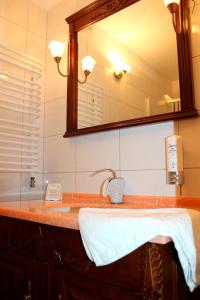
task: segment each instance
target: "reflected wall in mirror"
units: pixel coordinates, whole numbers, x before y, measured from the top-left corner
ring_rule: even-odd
[[[177,35],[173,27],[170,13],[161,0],[141,0],[105,1],[101,0],[95,2],[66,20],[70,23],[70,76],[68,82],[68,102],[67,131],[65,136],[75,135],[121,127],[194,115],[196,112],[193,107],[193,98],[188,25],[189,17],[187,1],[182,0],[182,33]],[[86,84],[82,85],[78,84],[76,78],[82,78],[81,59],[87,55],[91,55],[96,61],[95,67]]]

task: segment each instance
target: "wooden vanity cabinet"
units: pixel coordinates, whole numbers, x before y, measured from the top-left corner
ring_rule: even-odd
[[[43,278],[48,278],[48,264],[44,261],[40,261],[37,254],[39,238],[36,225],[32,223],[8,218],[1,217],[0,220],[0,300],[37,300],[42,299],[47,300],[46,294],[47,286],[46,279]]]
[[[57,283],[57,290],[58,300],[106,300],[111,299],[122,300],[134,300],[132,299],[138,300],[142,298],[135,296],[134,297],[132,292],[127,291],[114,286],[99,282],[90,278],[76,274],[76,273],[58,270],[56,275]]]
[[[45,267],[37,261],[26,260],[21,257],[16,259],[6,259],[5,257],[1,257],[0,260],[0,300],[8,300],[12,299],[15,300],[48,299],[45,297],[46,291],[42,282],[42,277],[44,278],[45,271]],[[43,274],[43,276],[39,275]]]
[[[194,293],[190,293],[185,283],[182,271],[172,242],[164,245],[152,243],[147,243],[130,254],[115,262],[107,266],[97,267],[88,258],[85,252],[81,239],[79,231],[47,225],[6,217],[0,217],[0,300],[95,300],[200,300],[199,288]]]

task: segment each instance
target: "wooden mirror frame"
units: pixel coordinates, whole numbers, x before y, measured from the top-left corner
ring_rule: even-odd
[[[177,34],[177,47],[178,53],[179,75],[180,88],[181,110],[180,112],[176,112],[149,116],[135,119],[131,119],[84,128],[78,129],[78,59],[78,32],[86,27],[99,21],[141,0],[99,0],[92,3],[66,19],[66,20],[69,25],[69,52],[68,67],[69,73],[67,95],[67,130],[63,137],[74,136],[102,131],[106,130],[117,129],[130,126],[139,125],[170,120],[174,120],[186,117],[191,117],[197,115],[197,112],[194,107],[194,101],[193,86],[192,73],[191,52],[189,32],[189,0],[181,0],[182,30],[181,34]]]

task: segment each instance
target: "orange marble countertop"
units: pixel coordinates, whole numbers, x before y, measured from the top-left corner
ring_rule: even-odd
[[[103,198],[98,195],[74,194],[64,193],[62,201],[55,202],[55,201],[36,200],[20,201],[10,201],[0,202],[0,215],[15,218],[36,222],[61,227],[75,229],[79,230],[78,221],[78,211],[80,207],[114,208],[133,208],[131,209],[147,208],[181,207],[191,208],[200,210],[200,198],[173,197],[155,196],[124,196],[124,204],[110,204],[108,198]],[[160,236],[151,241],[164,244],[170,241],[170,238]],[[69,212],[55,210],[66,207],[73,207]]]

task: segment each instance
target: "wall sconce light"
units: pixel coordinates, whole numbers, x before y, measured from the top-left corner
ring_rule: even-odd
[[[68,77],[70,75],[68,74],[63,74],[60,69],[60,62],[63,56],[64,52],[65,44],[61,42],[55,41],[51,41],[48,48],[50,49],[51,54],[55,61],[57,65],[57,69],[60,75],[64,77]],[[93,70],[94,66],[96,62],[91,56],[85,56],[81,61],[82,65],[82,69],[84,73],[85,76],[83,80],[78,80],[79,83],[82,84],[86,83],[87,79],[89,75]]]
[[[120,79],[127,73],[131,71],[131,67],[127,64],[124,64],[119,67],[117,67],[114,73],[115,78],[119,80]]]
[[[164,3],[165,5],[169,10],[172,15],[172,19],[175,32],[178,34],[180,34],[182,30],[181,21],[181,10],[180,1],[182,0],[164,0]]]

